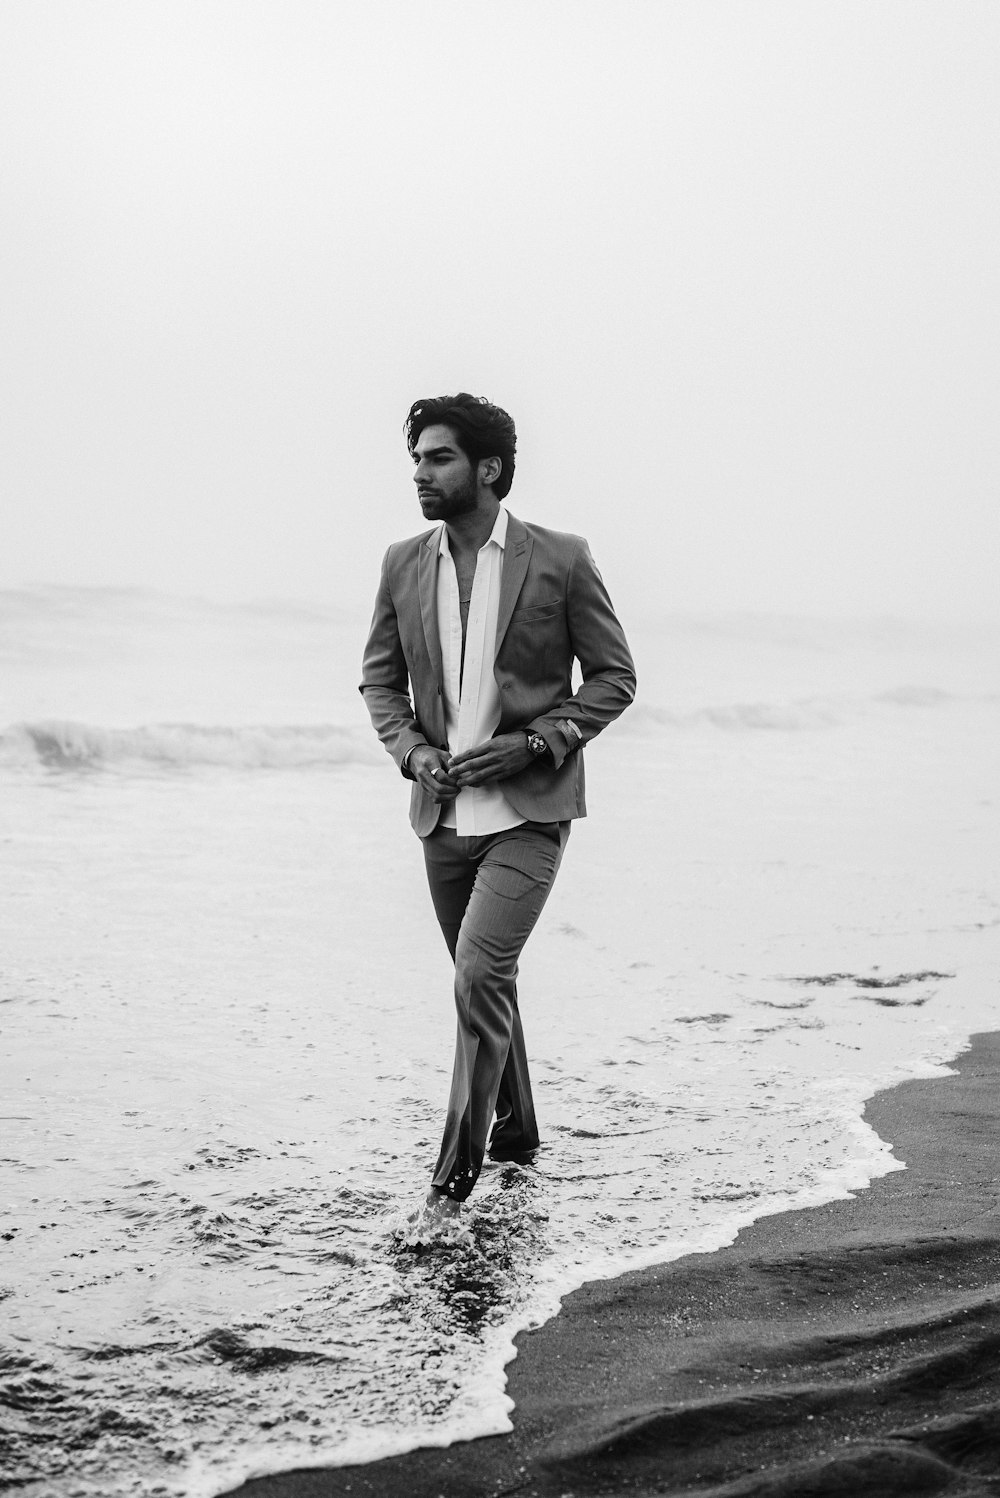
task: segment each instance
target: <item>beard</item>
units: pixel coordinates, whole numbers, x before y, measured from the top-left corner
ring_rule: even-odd
[[[425,518],[433,520],[446,521],[472,512],[477,508],[478,498],[476,475],[471,473],[464,482],[447,494],[442,494],[437,491],[425,492],[418,497]]]

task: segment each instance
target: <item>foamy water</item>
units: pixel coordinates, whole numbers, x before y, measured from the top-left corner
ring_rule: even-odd
[[[453,1046],[448,959],[424,890],[420,850],[405,821],[407,790],[375,742],[354,686],[365,623],[318,610],[228,609],[144,595],[53,591],[4,599],[0,1012],[3,1018],[0,1397],[3,1471],[29,1494],[215,1494],[255,1472],[365,1458],[507,1427],[503,1372],[514,1332],[555,1312],[560,1295],[586,1278],[721,1245],[755,1215],[837,1196],[900,1164],[860,1120],[863,1098],[890,1082],[939,1070],[974,1029],[995,1027],[998,933],[995,640],[980,632],[759,620],[669,620],[635,630],[640,703],[587,752],[591,819],[575,826],[559,880],[522,963],[522,1002],[545,1146],[534,1169],[488,1166],[473,1201],[469,1247],[419,1255],[399,1247],[392,1228],[422,1193],[437,1147]]]

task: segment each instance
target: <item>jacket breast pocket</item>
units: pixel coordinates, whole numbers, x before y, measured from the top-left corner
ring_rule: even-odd
[[[510,621],[510,625],[539,623],[555,619],[565,613],[565,602],[561,599],[556,599],[549,602],[514,609]]]

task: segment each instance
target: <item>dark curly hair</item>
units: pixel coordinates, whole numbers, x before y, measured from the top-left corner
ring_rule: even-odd
[[[452,396],[441,396],[418,400],[411,406],[404,427],[408,447],[411,454],[422,431],[430,425],[445,424],[454,431],[457,443],[473,465],[486,458],[499,457],[502,470],[492,486],[498,498],[505,498],[511,487],[515,465],[516,434],[513,420],[507,413],[483,397],[476,397],[464,391]]]

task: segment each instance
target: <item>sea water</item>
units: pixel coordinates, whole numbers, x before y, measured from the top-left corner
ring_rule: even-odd
[[[838,1197],[903,1164],[861,1119],[864,1098],[905,1077],[943,1072],[974,1030],[996,1027],[1000,927],[997,636],[986,628],[745,618],[628,619],[640,672],[638,704],[586,752],[591,817],[575,825],[558,882],[521,963],[520,992],[544,1145],[533,1168],[487,1165],[468,1212],[469,1244],[414,1253],[396,1230],[423,1193],[438,1146],[454,1039],[448,963],[406,817],[408,788],[373,738],[356,685],[366,620],[321,608],[218,605],[139,592],[38,589],[0,596],[0,1020],[0,1470],[27,1495],[212,1495],[264,1471],[358,1460],[509,1428],[504,1372],[515,1332],[557,1313],[560,1296],[583,1280],[725,1244],[755,1216]]]

